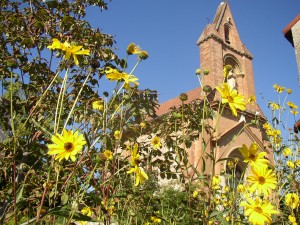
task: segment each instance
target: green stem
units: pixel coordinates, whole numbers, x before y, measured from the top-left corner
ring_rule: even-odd
[[[65,129],[71,116],[76,105],[83,89],[91,74],[91,71],[90,71],[87,76],[79,91],[78,95],[77,95],[72,107],[70,112],[69,113],[65,123],[63,129]]]
[[[60,118],[61,116],[63,105],[64,95],[66,91],[66,82],[68,77],[68,73],[69,67],[68,67],[65,74],[61,89],[60,90],[59,94],[56,108],[55,117],[54,133],[57,133],[58,131]]]

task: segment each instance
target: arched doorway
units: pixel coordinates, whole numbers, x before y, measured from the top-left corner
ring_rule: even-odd
[[[226,185],[230,186],[232,189],[236,189],[237,185],[241,182],[240,181],[244,179],[244,174],[246,170],[247,166],[245,162],[243,161],[244,159],[242,154],[240,153],[239,148],[235,148],[228,156],[228,159],[226,163],[226,169],[225,167],[226,173]]]

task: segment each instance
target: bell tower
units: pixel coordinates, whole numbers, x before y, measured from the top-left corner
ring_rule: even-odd
[[[221,2],[218,8],[212,24],[207,25],[201,35],[197,43],[200,49],[200,64],[202,69],[209,69],[210,71],[209,75],[204,77],[204,85],[208,85],[213,88],[222,83],[224,79],[223,74],[223,67],[226,65],[232,65],[233,70],[228,79],[228,83],[235,86],[239,94],[243,94],[247,100],[251,96],[255,96],[254,78],[252,64],[253,57],[244,45],[241,40],[235,23],[228,3],[227,2]]]

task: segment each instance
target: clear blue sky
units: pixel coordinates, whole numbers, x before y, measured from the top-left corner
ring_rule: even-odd
[[[98,27],[105,33],[114,35],[116,42],[116,52],[120,57],[125,57],[125,51],[129,42],[134,42],[149,52],[149,58],[141,64],[134,73],[140,80],[140,87],[158,90],[160,103],[177,96],[181,93],[198,87],[198,79],[194,74],[195,69],[200,67],[199,49],[196,43],[201,33],[207,24],[212,22],[218,6],[221,1],[217,0],[193,0],[185,1],[173,0],[153,1],[131,0],[113,0],[108,5],[108,10],[102,12],[92,7],[88,12],[88,19],[94,28]],[[282,31],[300,11],[300,0],[278,0],[274,1],[266,0],[257,0],[247,1],[229,0],[231,11],[242,41],[254,57],[253,62],[257,99],[266,116],[270,117],[270,113],[267,107],[267,100],[277,100],[277,96],[274,92],[272,85],[276,83],[292,89],[293,93],[289,99],[300,106],[300,88],[298,84],[298,76],[295,52],[291,44],[284,38]]]

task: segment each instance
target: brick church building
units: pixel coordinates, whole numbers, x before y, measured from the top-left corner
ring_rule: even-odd
[[[224,65],[231,65],[233,69],[230,77],[232,85],[237,89],[238,93],[244,96],[246,100],[255,95],[254,77],[252,63],[253,56],[241,41],[238,31],[229,6],[228,2],[221,2],[217,9],[213,22],[205,27],[197,42],[200,52],[200,66],[201,70],[208,68],[210,73],[206,76],[202,76],[202,87],[207,84],[212,88],[211,95],[210,105],[213,110],[217,112],[219,103],[221,99],[215,87],[220,85],[224,81],[223,70]],[[236,170],[237,175],[242,173],[246,168],[242,155],[238,150],[244,144],[248,147],[255,141],[261,150],[266,151],[269,159],[273,162],[273,156],[272,152],[268,147],[266,135],[262,126],[266,121],[265,117],[259,106],[255,103],[247,105],[245,111],[238,111],[238,116],[233,116],[229,107],[225,107],[219,121],[215,118],[208,121],[213,128],[218,121],[218,129],[211,132],[205,132],[202,138],[199,130],[199,139],[193,142],[191,147],[187,150],[189,157],[189,163],[193,165],[200,171],[204,160],[206,164],[206,169],[205,173],[209,176],[212,161],[204,152],[215,153],[217,159],[231,157],[240,159],[237,165]],[[161,104],[159,108],[156,112],[158,116],[162,116],[170,112],[170,108],[174,107],[178,107],[182,104],[178,96]],[[194,101],[201,101],[203,94],[202,88],[200,87],[186,92],[188,98],[186,103],[190,103]],[[222,170],[226,172],[226,160],[217,163],[215,170],[215,174],[220,174]],[[203,137],[207,144],[206,149],[201,149]]]

